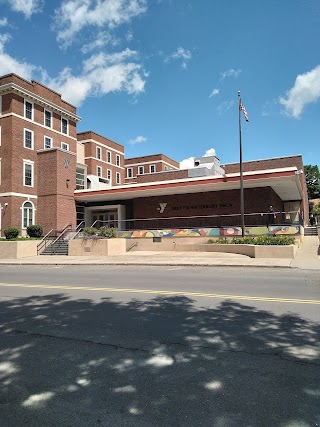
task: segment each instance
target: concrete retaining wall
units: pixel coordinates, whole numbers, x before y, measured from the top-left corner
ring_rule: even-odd
[[[69,241],[69,249],[68,254],[71,256],[99,256],[118,255],[122,255],[126,253],[126,239],[93,239],[77,239]]]
[[[39,240],[31,240],[29,241],[0,241],[0,259],[16,259],[33,256],[37,256],[37,245],[39,242]]]

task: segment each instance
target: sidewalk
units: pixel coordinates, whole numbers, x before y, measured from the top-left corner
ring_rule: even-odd
[[[320,257],[317,253],[317,249],[313,241],[302,245],[299,249],[295,259],[275,259],[267,258],[257,259],[238,254],[195,252],[182,252],[172,251],[168,252],[158,251],[140,251],[130,252],[124,255],[99,257],[84,256],[80,257],[72,256],[39,256],[9,260],[0,260],[0,265],[131,265],[154,266],[188,266],[239,267],[291,268],[308,269],[320,269]]]

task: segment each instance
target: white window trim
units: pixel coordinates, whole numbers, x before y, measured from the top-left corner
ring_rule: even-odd
[[[145,166],[141,165],[139,166],[138,167],[138,175],[143,175],[144,173],[144,167]],[[140,173],[140,168],[142,168],[142,173]]]
[[[155,164],[151,164],[150,166],[149,164],[149,173],[157,173],[156,172],[156,165]],[[153,166],[154,170],[153,172],[151,170]]]
[[[121,184],[121,174],[118,172],[116,172],[116,182],[117,184]]]
[[[101,147],[96,147],[96,158],[99,160],[101,160],[102,152]],[[97,154],[100,153],[99,155]]]
[[[121,159],[119,154],[116,154],[116,166],[121,166]]]
[[[112,164],[112,155],[111,151],[107,151],[107,163]],[[109,154],[110,156],[110,162],[109,159]]]
[[[61,149],[65,151],[69,151],[69,144],[65,142],[61,142],[61,146],[60,144]],[[67,146],[65,147],[67,148],[63,148],[63,145]]]
[[[24,204],[28,202],[32,204],[32,225],[36,224],[35,223],[35,210],[36,210],[33,203],[29,200],[27,200],[23,202],[21,207],[22,215],[22,229],[27,229],[28,225],[26,228],[24,225]]]
[[[34,121],[34,103],[27,99],[24,99],[24,118],[26,118],[28,120]],[[27,102],[31,104],[32,106],[31,119],[27,118],[26,115],[26,104]]]
[[[97,166],[97,170],[95,171],[97,171],[97,175],[98,177],[102,177],[102,167],[101,166]],[[98,171],[100,171],[100,175],[99,172]]]
[[[66,118],[61,116],[61,133],[64,135],[69,135],[69,120]],[[67,121],[67,132],[65,133],[63,132],[63,128],[62,121],[65,120]]]
[[[24,128],[23,133],[23,147],[30,150],[34,150],[34,131],[30,130],[31,129]],[[26,143],[25,132],[27,131],[31,133],[31,147],[27,147],[25,143]]]
[[[127,168],[127,178],[133,178],[133,168]],[[129,169],[131,172],[131,176],[129,176]]]
[[[45,109],[44,110],[44,126],[49,129],[52,129],[53,127],[53,116],[52,111]],[[46,112],[50,113],[51,117],[50,122],[50,126],[47,126],[46,123]]]
[[[107,179],[111,180],[110,181],[111,183],[112,179],[112,170],[111,169],[107,169]],[[110,177],[108,176],[110,173]]]
[[[32,161],[23,159],[23,186],[31,188],[34,187],[34,162]],[[29,185],[25,184],[25,167],[26,165],[30,165],[31,167],[31,185]]]
[[[53,147],[53,139],[50,137],[45,135],[44,138],[44,149],[48,149]],[[46,146],[46,139],[49,139],[50,141],[50,146],[49,148],[47,147]]]

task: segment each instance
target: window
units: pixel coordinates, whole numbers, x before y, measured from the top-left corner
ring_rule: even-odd
[[[97,176],[100,177],[102,176],[102,168],[99,166],[97,166]]]
[[[76,190],[86,189],[85,188],[85,170],[81,168],[76,168]]]
[[[33,173],[33,169],[34,165],[33,162],[24,161],[24,169],[23,173],[24,177],[24,186],[34,187],[33,186],[33,178],[34,180]]]
[[[44,148],[46,149],[48,149],[52,148],[52,138],[45,136],[44,137]]]
[[[127,168],[127,178],[132,178],[133,176],[133,169],[131,168]]]
[[[33,131],[26,129],[24,129],[24,147],[29,149],[33,149]]]
[[[116,165],[119,166],[120,166],[120,155],[117,154],[116,157]]]
[[[27,228],[29,226],[34,224],[34,207],[32,203],[28,201],[27,201],[22,204],[23,217],[23,228]]]
[[[107,151],[107,161],[108,163],[112,163],[111,152],[109,151]]]
[[[118,171],[116,174],[116,183],[119,184],[120,184],[120,178],[121,180],[120,174]]]
[[[61,118],[61,132],[65,134],[68,134],[68,120],[64,118]]]
[[[62,150],[69,151],[69,144],[62,142],[61,143],[61,148]]]
[[[156,170],[155,165],[150,165],[149,169],[150,173],[155,173]]]
[[[45,126],[51,128],[52,126],[52,113],[49,111],[45,110]]]
[[[100,147],[96,147],[96,155],[97,159],[101,159],[101,148]]]
[[[109,168],[107,171],[107,179],[111,180],[111,171]]]
[[[164,166],[164,170],[168,170],[169,169],[168,166]]]
[[[139,166],[138,169],[138,174],[140,175],[144,174],[144,166]]]
[[[28,119],[33,120],[33,104],[31,102],[27,101],[25,101],[25,117]]]

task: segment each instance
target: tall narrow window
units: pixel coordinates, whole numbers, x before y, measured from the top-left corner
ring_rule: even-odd
[[[68,120],[64,118],[62,118],[61,121],[61,129],[62,133],[67,134],[68,134]]]
[[[25,162],[24,163],[24,185],[26,186],[33,187],[33,163]]]
[[[46,127],[50,127],[51,129],[52,125],[52,113],[49,111],[45,110],[45,125]]]
[[[120,166],[120,155],[117,154],[116,157],[116,165],[119,166]]]
[[[132,178],[133,174],[133,169],[131,168],[127,168],[127,178]]]
[[[61,143],[61,148],[62,150],[69,151],[69,144],[62,142]]]
[[[24,129],[24,147],[29,149],[33,149],[33,131],[27,130],[29,129]]]
[[[109,151],[107,151],[107,161],[108,163],[112,163],[111,154],[111,152]]]
[[[99,166],[97,166],[97,176],[100,177],[102,176],[102,168]]]
[[[116,174],[116,183],[119,184],[120,184],[120,178],[121,180],[120,174],[118,171]]]
[[[151,172],[149,173],[155,173],[156,169],[155,170],[155,165],[150,165],[149,171]]]
[[[34,223],[34,208],[32,203],[28,201],[23,203],[23,228],[26,228]]]
[[[140,175],[144,174],[144,166],[139,166],[138,169],[138,174]]]
[[[111,171],[109,168],[107,171],[107,179],[111,180]]]
[[[44,148],[46,149],[48,149],[52,148],[52,138],[45,136],[44,137]]]
[[[25,117],[28,119],[33,120],[33,104],[31,102],[27,101],[25,101]]]
[[[96,147],[96,153],[97,159],[101,159],[101,148],[100,147]]]

